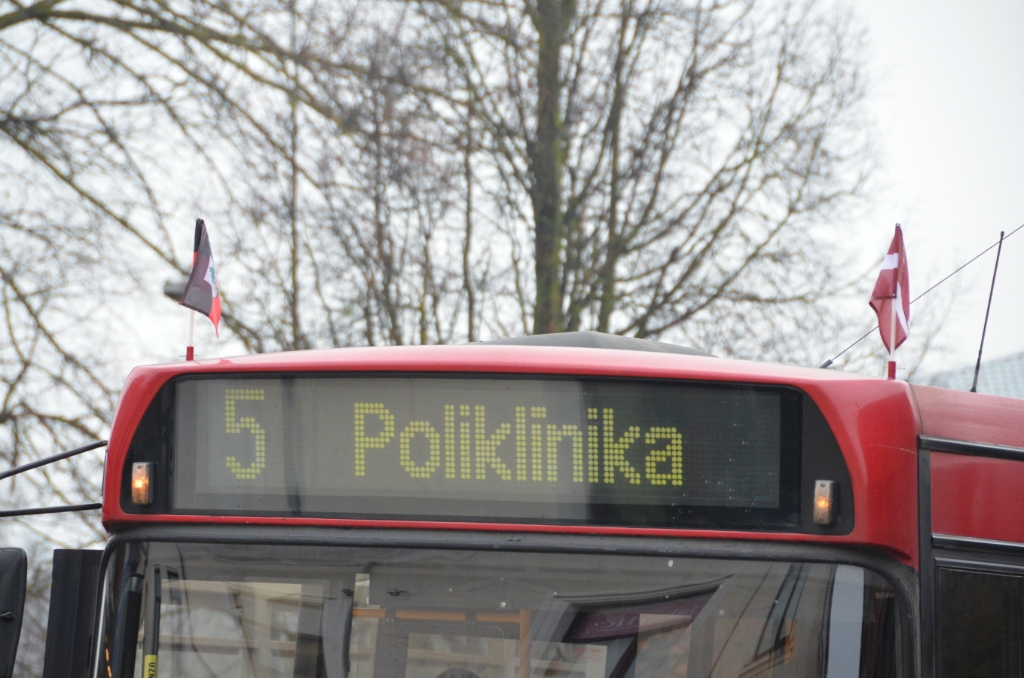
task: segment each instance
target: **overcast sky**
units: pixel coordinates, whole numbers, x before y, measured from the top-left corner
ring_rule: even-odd
[[[872,212],[858,227],[855,247],[885,251],[895,223],[902,223],[907,240],[913,296],[996,240],[1001,230],[1010,231],[1024,223],[1024,0],[857,0],[853,6],[868,29],[872,53],[869,61],[874,88],[870,106],[876,120],[883,165],[878,185],[884,188]],[[961,292],[940,338],[948,349],[925,363],[930,370],[971,364],[976,358],[994,260],[994,250],[961,273]],[[986,359],[1024,351],[1024,229],[1004,245],[986,340]],[[928,296],[914,306],[928,304]]]

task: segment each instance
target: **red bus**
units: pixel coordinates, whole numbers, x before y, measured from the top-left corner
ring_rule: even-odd
[[[1024,402],[835,372],[722,359],[665,344],[582,332],[460,346],[356,348],[198,361],[136,368],[125,383],[107,448],[102,514],[110,538],[101,553],[64,553],[55,561],[45,678],[484,678],[1019,677],[1024,663]]]

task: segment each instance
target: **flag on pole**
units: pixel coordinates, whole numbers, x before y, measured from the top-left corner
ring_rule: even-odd
[[[909,276],[907,259],[901,227],[897,223],[895,234],[881,268],[869,303],[876,313],[883,343],[890,354],[909,337],[910,299]],[[890,336],[895,331],[895,337]]]
[[[185,286],[180,304],[186,307],[204,314],[213,322],[218,338],[219,336],[219,322],[221,315],[221,307],[213,258],[205,223],[202,219],[197,219],[195,229],[193,263],[191,274]]]

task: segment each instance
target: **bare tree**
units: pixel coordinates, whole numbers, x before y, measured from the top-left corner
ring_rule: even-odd
[[[532,239],[534,293],[530,301],[534,333],[587,328],[650,337],[672,334],[707,339],[706,325],[720,325],[724,316],[743,317],[751,330],[772,331],[834,291],[832,249],[818,233],[860,194],[872,165],[862,117],[861,39],[847,14],[826,15],[810,3],[619,1],[580,2],[541,0],[519,4],[423,2],[421,8],[452,69],[452,102],[473,108],[484,122],[486,158],[502,181],[504,207],[511,205],[524,225],[510,234],[522,249]]]
[[[842,291],[835,224],[857,206],[873,164],[862,112],[861,38],[848,14],[818,8],[812,3],[763,5],[752,0],[706,3],[677,0],[491,3],[424,1],[364,4],[300,8],[292,32],[294,62],[276,103],[236,106],[267,114],[223,115],[236,148],[245,148],[247,190],[224,215],[233,225],[231,257],[245,262],[246,318],[254,348],[453,341],[516,333],[585,329],[688,340],[724,354],[808,360],[793,352],[829,334],[843,317],[823,302]],[[279,122],[248,127],[250,118]],[[284,326],[305,328],[301,338]]]
[[[285,90],[284,56],[254,25],[277,21],[281,12],[234,14],[232,8],[198,3],[82,3],[48,0],[28,4],[7,0],[0,4],[0,161],[3,197],[0,220],[0,297],[3,301],[4,332],[0,336],[0,455],[11,464],[101,437],[109,422],[124,367],[118,358],[125,353],[106,339],[125,327],[114,308],[147,286],[154,290],[153,271],[185,273],[189,259],[181,256],[186,230],[173,230],[170,219],[179,215],[180,190],[167,182],[189,174],[171,169],[177,163],[199,164],[208,183],[225,188],[223,150],[209,143],[210,119],[237,100],[226,76],[244,74],[270,91]],[[96,499],[99,487],[95,467],[79,463],[58,483],[41,471],[19,483],[47,489],[43,495],[10,494],[19,501]],[[229,300],[226,323],[246,346],[256,348],[256,334],[234,317]],[[96,519],[84,516],[86,534],[100,535]]]
[[[243,116],[243,95],[257,88],[270,96],[295,92],[286,50],[260,31],[276,28],[288,15],[284,8],[238,7],[199,3],[129,3],[3,0],[0,5],[0,295],[3,324],[0,333],[0,457],[6,467],[105,437],[129,355],[144,353],[124,344],[130,319],[119,313],[120,307],[152,301],[159,278],[187,272],[188,208],[207,200],[230,204],[234,184],[223,172],[238,167],[237,158],[218,136],[217,116]],[[100,493],[101,451],[5,481],[0,502],[4,507],[73,504],[97,501]],[[34,545],[78,547],[104,538],[96,512],[46,518],[3,519],[2,536]],[[22,644],[42,647],[46,562],[41,562],[33,583],[32,623],[27,625]],[[246,349],[259,350],[262,336],[238,319],[227,297],[225,323]],[[25,675],[39,673],[40,652],[24,652],[18,669]],[[189,205],[181,195],[198,185],[202,199]]]

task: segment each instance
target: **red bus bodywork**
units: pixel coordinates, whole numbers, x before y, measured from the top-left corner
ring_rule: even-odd
[[[609,534],[810,542],[876,548],[915,568],[919,567],[919,436],[1018,448],[1024,447],[1024,401],[908,385],[904,382],[838,372],[687,355],[600,349],[496,345],[457,346],[362,348],[310,351],[185,362],[136,368],[129,376],[118,406],[107,453],[102,518],[110,532],[132,524],[155,522],[288,525]],[[786,385],[802,390],[817,404],[835,435],[850,473],[855,506],[854,528],[846,535],[816,535],[790,533],[453,522],[191,515],[141,515],[124,513],[119,502],[126,457],[133,434],[151,400],[168,380],[186,374],[270,373],[274,372],[413,373],[448,373],[597,376]],[[1024,542],[1024,522],[1017,518],[1024,508],[1024,465],[1008,460],[932,452],[932,502],[935,533],[987,539]]]
[[[1001,448],[1010,448],[1006,458],[934,451],[930,453],[931,484],[932,532],[941,535],[1008,542],[1024,542],[1024,464],[1014,459],[1013,448],[1024,448],[1024,400],[997,397],[930,387],[912,387],[919,413],[922,436],[991,446],[990,453],[999,454]]]

